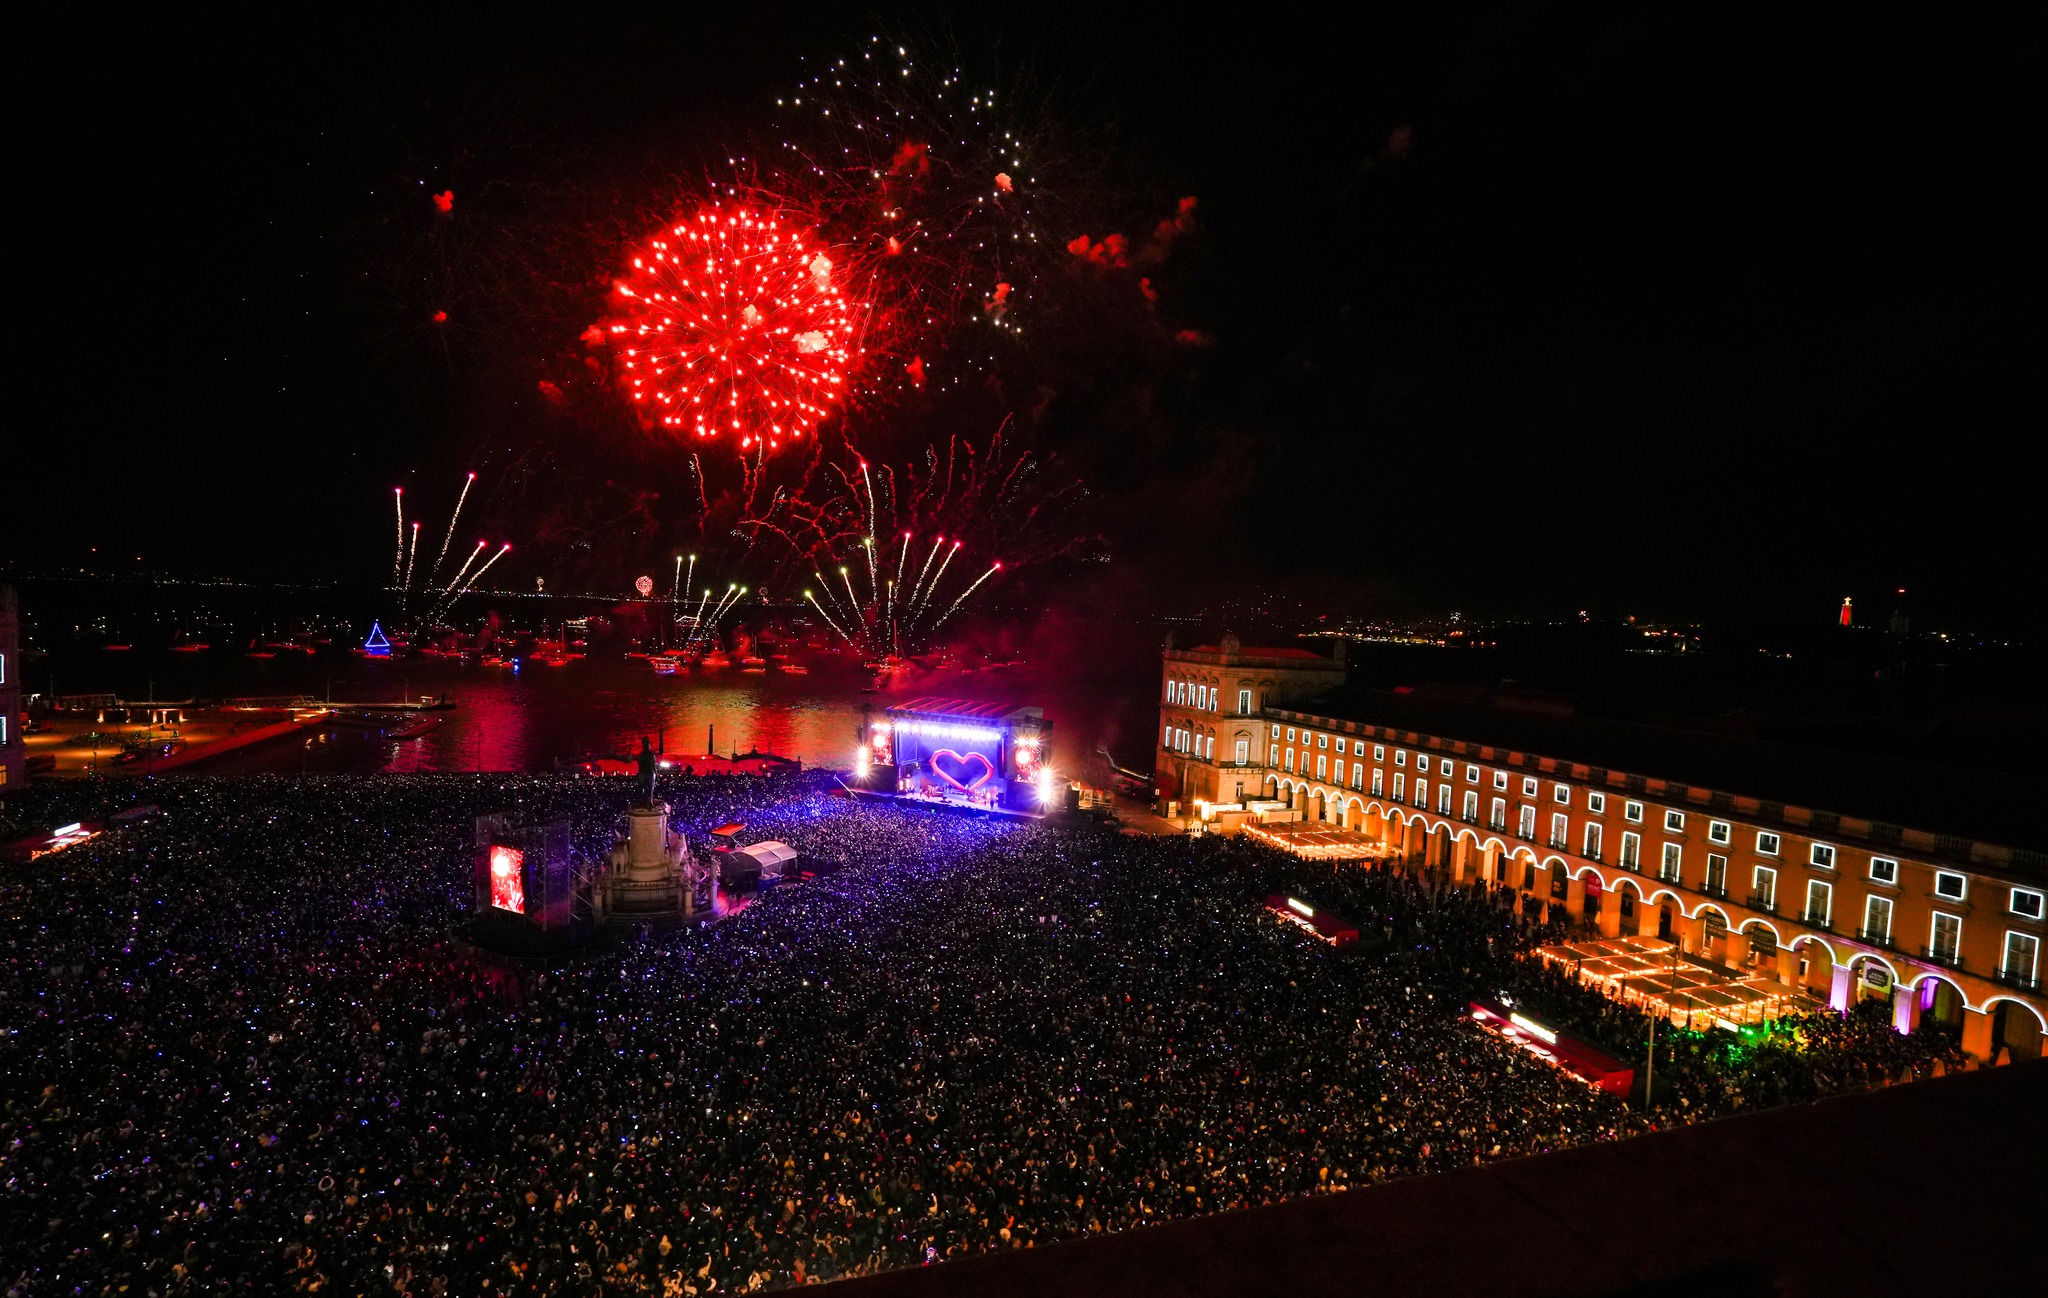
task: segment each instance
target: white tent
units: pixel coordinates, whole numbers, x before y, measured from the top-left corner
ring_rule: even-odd
[[[778,840],[768,840],[739,849],[739,853],[758,864],[764,877],[779,878],[791,873],[788,867],[796,858],[797,852],[787,844]]]

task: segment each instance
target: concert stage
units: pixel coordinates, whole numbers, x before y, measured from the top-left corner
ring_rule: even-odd
[[[1051,725],[1039,707],[922,697],[887,709],[881,718],[864,711],[855,763],[854,790],[907,803],[1036,818],[1051,810],[1056,790],[1050,763]]]

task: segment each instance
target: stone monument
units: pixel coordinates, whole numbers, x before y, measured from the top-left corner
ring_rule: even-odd
[[[669,806],[652,796],[657,760],[644,737],[638,763],[643,803],[627,808],[625,831],[609,851],[604,889],[608,916],[619,919],[679,919],[691,916],[695,911],[687,848],[683,834],[668,827]]]

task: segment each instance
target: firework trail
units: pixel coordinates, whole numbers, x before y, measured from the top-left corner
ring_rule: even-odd
[[[962,543],[956,540],[939,567],[918,608],[912,611],[911,619],[913,624],[917,615],[936,592],[953,557],[958,553]]]
[[[811,590],[807,589],[803,593],[805,598],[832,629],[851,646],[858,648],[864,647],[837,623],[818,601]]]
[[[461,490],[433,568],[428,580],[429,585],[438,580],[438,575],[443,565],[469,490],[477,476],[474,472],[469,472]]]
[[[996,572],[1004,566],[999,561],[993,563],[986,571],[964,590],[938,619],[933,624],[931,630],[936,632],[975,591]]]
[[[402,499],[402,487],[394,489],[394,495],[397,518],[396,529],[396,545],[392,578],[392,583],[395,587],[400,583],[405,544],[405,530]]]
[[[916,608],[920,601],[919,594],[930,571],[933,560],[945,540],[944,535],[936,537],[925,561],[911,594],[909,605],[910,616],[914,618]]]
[[[434,613],[433,620],[437,620],[449,610],[466,595],[492,566],[512,548],[511,543],[502,543],[500,550],[475,571],[464,585]],[[479,552],[487,542],[479,542]]]
[[[406,616],[409,611],[410,596],[420,527],[420,523],[416,521],[411,525],[410,543],[407,552],[401,589],[401,617]]]
[[[1089,548],[1091,539],[1064,531],[1069,511],[1082,498],[1078,483],[1050,476],[1038,458],[1015,445],[1007,421],[983,444],[957,436],[927,450],[917,465],[879,464],[854,454],[840,463],[823,463],[818,478],[838,489],[779,492],[766,508],[739,521],[742,532],[780,539],[813,580],[813,598],[832,615],[836,629],[875,656],[914,651],[939,627],[949,623],[986,583],[1024,563],[1044,562]],[[964,565],[979,555],[976,579],[961,589],[950,565],[957,557]],[[877,537],[896,537],[897,551],[893,580]],[[912,550],[920,544],[927,550],[915,574],[908,568]],[[864,590],[850,575],[856,565],[865,564],[869,577]],[[843,574],[836,586],[824,576],[835,568]]]
[[[440,600],[444,600],[453,592],[469,570],[470,566],[488,545],[487,540],[479,540],[476,546],[437,598],[437,606]]]
[[[686,648],[695,643],[699,637],[704,625],[704,612],[705,606],[709,601],[711,594],[711,589],[706,587],[695,612],[690,619],[691,631],[685,642]]]

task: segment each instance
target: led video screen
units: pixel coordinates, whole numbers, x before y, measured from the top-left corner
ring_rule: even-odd
[[[523,852],[517,849],[494,845],[489,852],[490,880],[490,899],[493,907],[517,914],[525,914],[525,900],[523,882]]]

